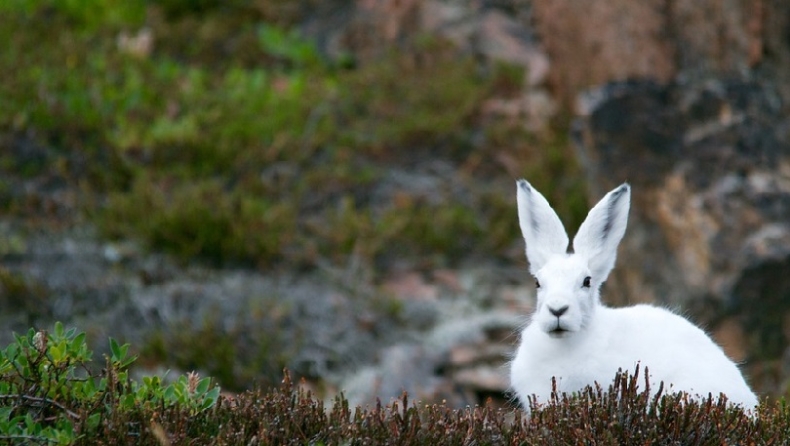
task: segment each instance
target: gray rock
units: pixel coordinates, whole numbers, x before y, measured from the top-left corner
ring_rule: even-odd
[[[453,318],[438,325],[424,336],[407,343],[402,343],[383,350],[378,361],[344,377],[337,385],[353,405],[373,405],[379,397],[382,401],[397,398],[405,391],[414,399],[425,401],[443,401],[453,407],[460,407],[483,404],[488,397],[497,398],[497,404],[504,405],[509,384],[505,366],[517,340],[517,329],[523,321],[522,317],[507,312],[492,311],[469,317]],[[503,331],[511,335],[503,337],[496,335]]]

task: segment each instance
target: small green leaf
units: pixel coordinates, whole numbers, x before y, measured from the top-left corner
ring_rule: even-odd
[[[134,394],[127,394],[122,397],[121,402],[122,406],[128,409],[131,409],[135,407],[136,400]]]
[[[110,337],[109,342],[110,340],[110,347],[112,356],[111,360],[114,361],[120,360],[121,356],[121,351],[119,346],[117,342],[114,338]]]
[[[101,420],[102,413],[98,412],[88,416],[87,423],[87,425],[90,430],[94,430],[98,427]]]
[[[64,357],[64,352],[61,346],[57,345],[54,345],[50,346],[49,351],[51,357],[54,363],[59,363]]]
[[[210,383],[210,378],[204,378],[199,381],[197,386],[196,387],[196,393],[200,395],[204,394],[208,390]]]
[[[86,335],[83,331],[82,333],[80,333],[72,340],[71,344],[71,348],[72,352],[79,352],[85,341]]]
[[[136,361],[137,357],[138,356],[134,356],[130,357],[120,363],[120,367],[123,369],[125,369],[135,361]]]
[[[57,339],[60,339],[64,337],[64,327],[62,323],[58,321],[58,322],[55,323],[55,327],[54,334]]]
[[[171,385],[166,388],[164,393],[163,396],[166,402],[171,403],[169,402],[173,402],[176,400],[177,394],[175,387]]]
[[[218,400],[220,393],[220,387],[216,386],[207,393],[204,398],[203,407],[205,409],[213,406]]]

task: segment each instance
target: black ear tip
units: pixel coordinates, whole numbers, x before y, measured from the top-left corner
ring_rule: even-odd
[[[622,195],[630,192],[630,187],[629,183],[625,182],[615,189],[613,191],[613,195],[616,196],[620,196]]]
[[[523,190],[528,192],[529,190],[530,192],[530,184],[524,179],[520,179],[518,180],[517,181],[517,186]]]

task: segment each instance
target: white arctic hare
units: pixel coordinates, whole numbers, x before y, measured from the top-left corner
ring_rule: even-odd
[[[540,404],[549,401],[552,389],[552,377],[556,377],[557,389],[560,393],[578,391],[596,382],[605,388],[611,383],[618,369],[633,371],[637,363],[648,370],[652,389],[657,390],[661,381],[669,392],[685,391],[693,396],[726,395],[728,400],[747,409],[753,408],[758,402],[737,367],[703,331],[679,315],[649,304],[615,309],[604,306],[600,300],[599,288],[614,266],[617,247],[625,232],[630,202],[630,186],[624,183],[607,194],[589,213],[573,241],[574,253],[568,253],[568,237],[559,218],[545,198],[524,179],[517,182],[518,215],[531,272],[536,277],[537,303],[530,322],[521,334],[521,342],[511,365],[511,385],[523,406],[528,407],[528,398],[534,395]]]

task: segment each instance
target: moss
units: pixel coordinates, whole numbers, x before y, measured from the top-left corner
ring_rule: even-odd
[[[567,223],[569,233],[574,233],[584,219],[589,208],[586,193],[585,179],[582,167],[576,158],[572,143],[569,138],[569,129],[571,118],[567,116],[559,116],[552,121],[546,131],[538,133],[530,132],[519,126],[514,126],[507,122],[497,122],[486,127],[486,134],[491,146],[495,148],[512,145],[512,149],[506,153],[513,158],[509,161],[518,167],[516,175],[527,179],[550,200],[562,220]]]
[[[414,201],[407,201],[405,205],[396,206],[390,210],[383,216],[381,225],[391,232],[392,241],[387,245],[400,247],[399,254],[411,257],[413,256],[440,253],[446,261],[470,251],[474,248],[473,244],[480,241],[483,231],[473,211],[466,206],[455,204],[430,205]],[[396,232],[391,228],[400,228]],[[419,241],[419,245],[412,242]]]
[[[440,41],[419,48],[413,53],[396,53],[379,62],[349,74],[343,81],[349,95],[338,118],[345,122],[341,139],[372,154],[385,156],[396,147],[413,147],[418,151],[445,141],[458,144],[464,135],[463,129],[470,121],[482,96],[488,91],[490,79],[477,75],[472,59],[459,58]]]
[[[295,225],[295,216],[291,207],[234,191],[227,188],[217,180],[202,180],[173,187],[169,177],[160,180],[143,177],[136,180],[130,193],[117,193],[109,195],[106,211],[100,215],[99,221],[106,234],[119,236],[130,234],[141,236],[151,245],[172,253],[184,260],[199,256],[221,262],[239,262],[257,258],[270,261],[278,258],[289,239]]]

